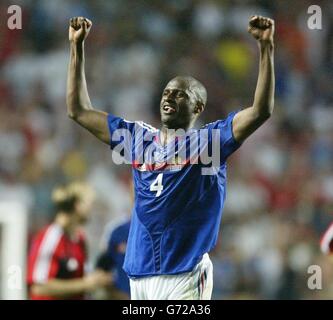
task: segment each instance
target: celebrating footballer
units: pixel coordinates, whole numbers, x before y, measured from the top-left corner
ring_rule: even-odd
[[[156,299],[160,300],[211,299],[213,287],[213,267],[208,254],[216,244],[226,193],[226,160],[256,130],[271,117],[274,105],[274,23],[272,19],[260,16],[252,16],[249,21],[248,31],[257,42],[260,56],[258,78],[252,105],[247,107],[241,106],[224,119],[219,119],[200,128],[195,127],[196,121],[205,110],[207,102],[207,92],[203,84],[192,77],[179,75],[169,81],[162,92],[160,104],[161,126],[157,129],[140,121],[129,121],[115,115],[95,109],[89,98],[85,74],[85,43],[93,25],[89,19],[81,17],[71,18],[69,28],[70,56],[67,87],[67,108],[68,116],[124,157],[131,164],[135,191],[135,198],[125,258],[123,267],[130,280],[131,299],[138,300]],[[205,161],[203,154],[211,154],[212,164]]]

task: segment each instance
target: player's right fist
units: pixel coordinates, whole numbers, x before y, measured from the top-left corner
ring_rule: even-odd
[[[83,17],[75,17],[70,19],[69,32],[69,41],[77,43],[83,42],[87,37],[89,33],[92,26],[92,22],[88,19]]]

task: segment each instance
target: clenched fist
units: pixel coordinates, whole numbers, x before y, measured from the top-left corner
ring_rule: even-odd
[[[269,42],[273,43],[274,32],[275,28],[274,24],[274,20],[272,19],[260,16],[252,16],[250,20],[249,21],[248,31],[256,40],[265,42]]]
[[[69,32],[69,41],[77,43],[83,42],[87,37],[89,33],[92,26],[92,22],[88,19],[83,17],[75,17],[70,19]]]

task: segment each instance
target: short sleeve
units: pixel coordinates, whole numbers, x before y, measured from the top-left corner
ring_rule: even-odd
[[[117,152],[124,159],[126,164],[132,164],[135,159],[135,155],[143,155],[144,145],[152,141],[157,134],[158,130],[150,125],[141,121],[136,121],[134,122],[125,120],[125,119],[118,117],[109,114],[107,118],[109,131],[110,135],[110,146],[112,150]]]
[[[224,161],[234,152],[241,146],[241,143],[237,142],[234,137],[233,132],[233,121],[234,117],[239,111],[235,111],[230,113],[225,119],[216,121],[207,125],[209,131],[209,135],[210,143],[216,143],[218,140],[220,144],[220,156],[222,161]]]
[[[59,263],[55,253],[59,243],[61,235],[60,229],[53,227],[54,228],[49,228],[48,232],[44,234],[39,234],[33,241],[32,245],[30,249],[28,261],[27,280],[28,284],[30,285],[34,283],[46,283],[49,279],[54,278],[57,273],[59,269]]]
[[[131,162],[132,144],[132,138],[135,125],[135,122],[128,121],[122,118],[115,116],[109,113],[107,117],[108,126],[110,137],[110,148],[118,153],[127,160]]]

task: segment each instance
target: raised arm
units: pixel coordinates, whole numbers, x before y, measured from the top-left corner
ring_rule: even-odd
[[[92,106],[88,93],[84,67],[85,62],[84,47],[84,42],[90,31],[92,24],[91,20],[81,17],[77,17],[70,20],[69,30],[70,52],[70,57],[67,82],[67,112],[69,117],[85,128],[102,141],[108,144],[110,143],[110,136],[107,123],[107,113],[101,111],[95,110]]]
[[[271,19],[259,16],[253,16],[250,20],[248,30],[251,35],[257,40],[260,53],[259,72],[253,105],[237,113],[233,120],[233,133],[236,140],[242,142],[267,120],[271,116],[274,106],[274,92],[275,86],[274,63],[274,43],[273,39],[274,35],[274,21]]]

